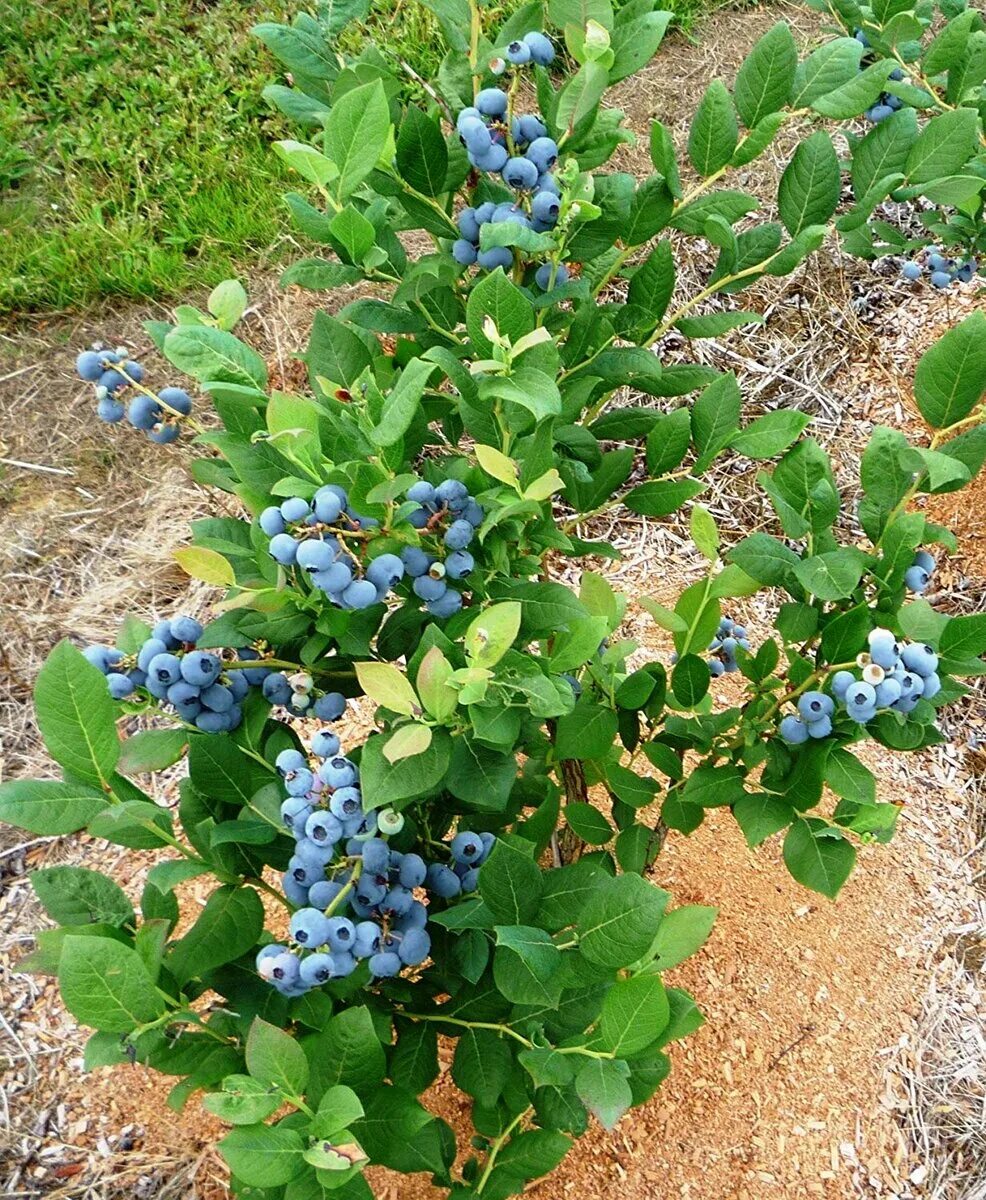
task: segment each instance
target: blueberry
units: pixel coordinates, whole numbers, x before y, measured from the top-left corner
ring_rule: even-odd
[[[497,88],[487,88],[479,92],[475,99],[475,106],[482,115],[490,117],[501,117],[506,113],[508,101],[506,93]]]
[[[461,891],[461,882],[452,869],[443,864],[434,863],[428,868],[426,884],[429,890],[435,893],[437,897],[448,899],[459,895]]]
[[[299,909],[292,917],[290,923],[290,932],[293,939],[300,944],[309,947],[324,945],[327,941],[328,921],[319,909],[311,907]]]
[[[138,653],[137,664],[140,669],[146,671],[151,660],[159,654],[164,653],[170,648],[162,639],[152,637],[145,642]]]
[[[424,860],[418,855],[414,853],[408,853],[403,856],[399,871],[399,880],[402,886],[411,889],[422,886],[426,880],[427,870]]]
[[[121,700],[132,694],[135,690],[135,684],[128,675],[112,672],[107,675],[107,683],[111,697],[116,700]]]
[[[448,578],[459,580],[471,573],[475,565],[473,556],[467,550],[456,550],[445,559],[446,574]]]
[[[474,533],[472,525],[463,519],[458,519],[451,524],[444,535],[444,544],[451,550],[455,551],[464,550],[472,540]]]
[[[558,197],[550,191],[540,191],[532,198],[532,214],[537,220],[552,224],[557,220],[560,210],[560,203]]]
[[[830,717],[834,710],[834,703],[831,697],[816,691],[810,691],[801,696],[797,705],[799,713],[803,720],[810,723]]]
[[[270,556],[278,563],[283,566],[293,565],[296,559],[298,544],[289,533],[280,533],[271,538],[268,549]]]
[[[905,584],[912,591],[919,594],[925,591],[930,581],[930,575],[923,567],[916,565],[912,565],[905,573]]]
[[[470,106],[461,110],[456,119],[456,127],[458,131],[463,123],[470,118],[479,118],[481,115],[478,109],[472,106]]]
[[[914,564],[924,569],[930,575],[934,570],[936,565],[935,560],[931,554],[924,550],[920,550],[916,552],[914,559]]]
[[[539,172],[539,168],[528,157],[515,157],[509,159],[502,169],[503,180],[511,187],[517,190],[531,190],[536,186]]]
[[[447,589],[446,583],[441,579],[434,579],[428,575],[423,575],[414,579],[412,589],[419,598],[427,602],[437,601],[444,595]]]
[[[468,831],[457,833],[451,844],[451,856],[458,863],[472,864],[479,860],[483,852],[483,845],[479,835]]]
[[[97,382],[97,386],[104,387],[111,393],[129,386],[130,381],[120,372],[112,369],[103,372],[100,376]]]
[[[194,723],[201,732],[211,733],[227,732],[230,728],[230,719],[228,714],[202,710],[194,717]]]
[[[552,285],[551,279],[553,267],[551,263],[545,263],[540,266],[535,274],[535,282],[544,292],[553,287],[559,287],[568,281],[569,275],[568,271],[564,264],[558,264],[554,269],[554,281]]]
[[[930,700],[940,692],[942,684],[939,675],[935,672],[924,677],[923,681],[922,698]]]
[[[387,842],[379,838],[372,838],[364,843],[362,850],[363,866],[364,871],[375,875],[386,874],[389,870],[389,862],[390,852]]]
[[[816,739],[824,738],[830,735],[833,727],[831,718],[828,716],[824,716],[807,724],[809,736]]]
[[[313,511],[318,520],[325,524],[334,524],[348,505],[348,498],[344,490],[334,485],[327,485],[316,492],[313,498]]]
[[[160,406],[154,398],[145,394],[138,394],[132,398],[128,406],[127,415],[128,420],[135,428],[146,431],[152,430],[158,422],[162,420],[164,413]]]
[[[439,599],[426,603],[426,610],[433,616],[439,619],[447,619],[459,611],[463,605],[462,595],[450,587]]]
[[[780,735],[785,742],[792,745],[802,744],[807,741],[810,735],[808,726],[798,717],[792,714],[784,717],[779,726]]]
[[[888,708],[899,699],[902,693],[902,689],[898,679],[888,677],[875,686],[877,708]]]
[[[872,661],[887,671],[896,666],[900,652],[900,648],[892,631],[878,628],[872,631],[868,636],[868,643],[869,651]]]
[[[311,583],[320,590],[332,596],[340,595],[349,587],[353,580],[352,569],[347,562],[335,561],[327,569],[311,571],[309,576]]]
[[[334,721],[343,715],[346,709],[346,701],[344,696],[337,692],[328,692],[317,698],[313,707],[313,715],[320,720],[327,721]]]
[[[430,938],[424,929],[411,929],[402,936],[398,949],[398,953],[402,963],[408,966],[418,966],[429,956],[431,945]]]
[[[547,173],[558,160],[558,147],[556,142],[548,137],[542,137],[534,140],[528,147],[526,151],[526,158],[536,166],[539,174]]]
[[[341,788],[350,786],[356,783],[358,778],[358,772],[354,764],[342,756],[337,756],[322,763],[318,769],[318,775],[327,785],[333,788]]]
[[[303,754],[296,749],[291,748],[280,751],[275,760],[275,767],[282,776],[286,776],[300,770],[307,769],[307,760]]]
[[[281,883],[282,891],[287,899],[294,905],[301,906],[307,903],[309,892],[309,886],[297,878],[294,870],[290,869],[282,876]],[[304,879],[304,871],[301,875]]]
[[[514,65],[523,65],[531,61],[532,56],[531,47],[524,41],[520,40],[516,40],[509,43],[504,53],[507,61]]]
[[[187,682],[202,687],[209,685],[218,677],[221,669],[221,662],[215,655],[205,652],[190,652],[181,659],[181,675]]]
[[[421,505],[434,505],[436,498],[435,488],[431,484],[426,481],[418,481],[409,488],[406,494],[408,500],[412,501]]]
[[[366,578],[377,587],[389,589],[394,587],[403,577],[405,573],[404,563],[396,554],[388,553],[375,558],[369,565],[366,571]]]
[[[157,655],[149,662],[146,669],[149,676],[158,682],[169,686],[178,682],[181,677],[182,662],[178,657],[169,652]]]
[[[554,50],[550,39],[540,31],[532,31],[525,34],[523,40],[530,49],[531,58],[537,65],[544,66],[550,65],[554,58]]]
[[[302,521],[311,514],[311,508],[307,501],[299,497],[290,497],[280,504],[280,510],[285,521],[289,523],[294,523]]]
[[[336,555],[332,545],[319,539],[301,541],[298,545],[295,558],[297,565],[310,573],[327,571],[334,564]]]
[[[453,242],[451,250],[452,256],[455,261],[461,265],[469,266],[475,264],[478,256],[476,246],[471,242],[463,238],[460,238]]]
[[[356,924],[352,952],[356,957],[361,959],[370,957],[380,951],[381,931],[378,925],[374,921],[365,920]]]
[[[309,902],[311,906],[323,910],[328,907],[344,888],[344,883],[339,880],[325,880],[312,885],[309,894]]]
[[[169,408],[183,415],[188,415],[192,408],[192,400],[188,393],[183,389],[175,387],[166,387],[159,392],[159,399]]]
[[[147,435],[148,439],[157,444],[164,445],[173,443],[179,438],[180,434],[179,428],[176,424],[168,423],[162,423],[155,426]]]
[[[474,166],[481,170],[493,174],[500,172],[508,161],[509,155],[506,147],[494,142],[489,149],[478,155],[470,154],[470,158]]]
[[[78,376],[84,381],[94,383],[98,382],[104,371],[101,354],[95,350],[82,351],[77,357],[75,365]]]
[[[466,207],[459,212],[456,222],[463,239],[473,244],[478,243],[480,226],[476,216],[476,209],[472,207]]]
[[[469,493],[465,484],[455,479],[445,479],[436,489],[435,493],[436,499],[446,506],[454,510],[469,499]]]
[[[117,423],[123,419],[126,411],[125,405],[120,401],[114,399],[112,395],[108,394],[97,402],[96,410],[98,419],[106,423]]]
[[[367,608],[377,601],[377,590],[373,583],[368,580],[355,580],[345,588],[341,595],[341,602],[343,607],[359,610]]]
[[[405,546],[401,552],[401,559],[404,564],[407,575],[411,578],[415,579],[426,574],[433,560],[428,554],[418,547],[412,546]]]
[[[381,978],[387,978],[397,976],[402,968],[402,964],[398,954],[392,951],[385,951],[372,955],[369,959],[369,967],[372,975]]]
[[[922,267],[917,262],[908,262],[903,265],[901,269],[901,273],[903,277],[910,281],[916,281],[921,278],[923,271]]]
[[[547,137],[547,128],[536,115],[525,114],[517,118],[514,123],[515,127],[514,137],[516,141],[521,141],[529,144],[539,138]]]
[[[262,692],[264,697],[269,703],[277,705],[287,705],[291,699],[292,694],[291,689],[284,675],[278,672],[273,672],[265,678],[262,684]]]
[[[943,289],[949,286],[952,281],[952,275],[947,271],[933,271],[930,278],[932,285],[939,289]]]
[[[300,964],[300,979],[305,983],[311,986],[323,984],[332,978],[334,964],[332,955],[325,953],[316,953],[305,958]]]
[[[321,730],[312,737],[311,744],[311,750],[317,757],[325,759],[333,757],[338,754],[340,746],[339,738],[330,730]]]
[[[955,274],[956,279],[962,283],[969,283],[977,272],[978,265],[975,259],[969,258],[959,266]]]
[[[290,773],[285,780],[285,788],[290,796],[305,796],[311,791],[314,783],[314,774],[306,767]]]
[[[261,512],[258,520],[261,530],[270,538],[285,532],[286,524],[278,506],[269,506]]]
[[[474,155],[482,155],[488,152],[493,144],[492,136],[484,121],[479,117],[469,117],[459,123],[458,128],[460,139],[470,153]]]

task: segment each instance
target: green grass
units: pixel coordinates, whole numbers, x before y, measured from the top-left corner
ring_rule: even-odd
[[[269,143],[292,132],[262,99],[262,88],[277,75],[277,65],[248,30],[259,20],[284,20],[312,0],[284,8],[243,0],[73,0],[0,0],[0,24],[5,40],[0,73],[0,313],[78,309],[103,298],[173,298],[278,257],[281,238],[292,231],[280,199],[285,177]],[[436,20],[418,0],[374,0],[365,32],[347,30],[342,48],[355,51],[366,36],[426,76],[434,76],[443,53]],[[721,0],[668,0],[684,29]],[[522,0],[500,0],[489,17],[506,16]]]

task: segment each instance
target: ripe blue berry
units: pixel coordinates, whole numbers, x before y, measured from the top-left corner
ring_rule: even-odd
[[[536,166],[539,174],[547,173],[558,160],[558,147],[556,142],[548,137],[542,137],[534,140],[528,147],[526,153],[526,158]]]
[[[483,853],[483,844],[478,835],[468,831],[464,831],[457,834],[451,844],[451,856],[457,862],[471,865],[480,859]]]
[[[333,788],[343,788],[355,784],[358,778],[358,772],[354,764],[344,756],[337,756],[322,763],[318,769],[318,776],[329,786]]]
[[[497,88],[487,88],[479,92],[475,99],[475,106],[482,115],[490,117],[501,117],[506,113],[508,101],[506,93]]]
[[[384,951],[371,956],[369,960],[369,968],[372,975],[381,978],[393,977],[399,974],[402,964],[398,954],[392,951]]]
[[[544,263],[538,269],[535,275],[535,282],[544,292],[554,287],[559,287],[568,281],[569,273],[565,265],[560,263],[553,267],[552,263]],[[552,284],[552,270],[554,270],[554,280]]]
[[[405,572],[404,564],[398,556],[388,552],[376,558],[369,565],[366,571],[366,578],[378,588],[390,589],[396,586],[404,576]]]
[[[952,276],[946,271],[933,271],[931,275],[930,280],[933,286],[939,289],[947,288],[952,283]]]
[[[910,281],[916,281],[921,278],[923,271],[921,265],[915,262],[908,262],[901,268],[901,273],[903,277]]]
[[[154,398],[145,394],[138,394],[130,401],[127,412],[127,417],[131,425],[140,430],[151,431],[164,415],[160,406]]]
[[[345,588],[341,595],[340,600],[342,607],[359,610],[367,608],[377,601],[377,590],[373,583],[368,580],[355,580]]]
[[[101,353],[93,350],[80,352],[76,359],[76,372],[83,381],[94,383],[98,382],[104,370]]]
[[[429,956],[431,945],[430,938],[424,929],[414,928],[403,934],[397,950],[401,961],[404,965],[411,966],[420,965]]]
[[[792,745],[802,744],[807,741],[810,736],[808,726],[798,717],[791,714],[783,718],[779,727],[780,735],[785,742]]]
[[[185,655],[181,662],[181,676],[189,683],[202,687],[209,686],[218,676],[221,669],[221,662],[215,655],[205,652],[192,652]]]
[[[552,225],[557,221],[560,211],[560,202],[558,197],[550,191],[539,191],[532,199],[532,214],[536,220]]]
[[[188,415],[192,408],[192,400],[188,393],[183,389],[175,387],[166,387],[159,392],[159,399],[169,408],[182,415]]]
[[[458,580],[470,574],[475,565],[473,556],[467,550],[454,550],[445,560],[446,574],[447,578]]]
[[[280,510],[279,506],[269,506],[261,512],[258,520],[261,530],[270,538],[285,532],[286,524]]]
[[[294,538],[289,533],[280,533],[271,538],[268,549],[270,556],[282,566],[293,565],[296,560],[298,545]]]
[[[439,619],[447,619],[460,611],[463,605],[462,594],[450,587],[440,598],[434,601],[427,602],[425,607],[429,614]]]
[[[116,400],[111,394],[107,394],[97,402],[97,418],[106,423],[117,423],[122,420],[126,412],[126,408],[123,402]]]
[[[301,945],[312,947],[320,946],[326,943],[328,930],[328,921],[318,909],[309,907],[301,909],[292,916],[290,923],[290,932],[293,939]]]
[[[307,501],[300,497],[290,497],[280,504],[280,510],[285,521],[289,523],[294,523],[302,521],[311,514],[311,509]]]
[[[532,31],[525,34],[523,40],[529,47],[532,61],[541,66],[549,66],[554,58],[554,50],[550,39],[540,31]]]
[[[537,116],[526,114],[515,119],[513,135],[515,141],[520,141],[528,144],[539,138],[547,136],[547,128]]]
[[[316,699],[313,708],[313,715],[320,720],[327,721],[335,721],[342,716],[346,708],[346,701],[344,696],[336,691],[324,694]]]
[[[799,713],[804,721],[811,723],[830,717],[834,710],[834,703],[831,697],[816,691],[810,691],[800,697],[797,705]]]
[[[500,172],[508,161],[509,155],[506,147],[498,143],[492,143],[489,148],[481,154],[474,154],[470,151],[470,159],[475,167],[488,173],[494,174]]]
[[[531,190],[536,186],[540,168],[528,157],[515,157],[509,159],[501,171],[505,183],[517,190]]]
[[[930,581],[930,575],[923,567],[916,565],[912,565],[905,573],[905,584],[912,591],[918,594],[923,593],[927,588]]]
[[[327,485],[316,492],[313,498],[313,508],[314,514],[321,523],[332,524],[340,517],[348,502],[347,494],[341,489],[334,485]]]
[[[532,57],[532,49],[526,41],[516,40],[508,44],[504,53],[507,60],[514,65],[523,65],[530,61]]]

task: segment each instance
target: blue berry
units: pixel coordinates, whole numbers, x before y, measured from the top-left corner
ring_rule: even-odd
[[[807,729],[810,737],[817,739],[825,738],[831,734],[833,726],[830,716],[824,716],[807,724]]]
[[[452,256],[455,261],[461,265],[469,266],[475,264],[477,260],[478,254],[475,244],[463,238],[460,238],[453,242],[451,250]]]
[[[278,672],[273,672],[265,678],[262,685],[262,692],[265,698],[273,705],[286,705],[291,701],[292,692],[285,676]]]
[[[924,550],[920,550],[916,552],[914,559],[914,565],[920,566],[930,575],[934,570],[936,565],[935,560],[931,554]]]
[[[531,190],[536,186],[540,168],[528,157],[515,157],[509,159],[502,169],[502,176],[505,183],[516,190]]]
[[[461,882],[452,869],[443,864],[433,864],[428,868],[427,877],[427,887],[440,898],[449,899],[459,895],[461,891]]]
[[[306,767],[298,769],[286,777],[285,784],[286,791],[292,796],[305,796],[311,791],[314,783],[314,774]]]
[[[549,137],[542,137],[534,140],[528,147],[526,151],[526,158],[536,166],[539,174],[547,173],[558,160],[558,147],[556,142]]]
[[[497,143],[492,143],[489,148],[481,154],[470,154],[470,158],[474,166],[481,170],[493,174],[500,172],[508,161],[509,155],[505,146]]]
[[[915,262],[909,262],[904,264],[901,270],[903,277],[910,281],[916,281],[921,278],[923,271],[921,265]]]
[[[560,210],[560,202],[557,196],[549,191],[539,191],[532,199],[532,215],[539,221],[554,224],[557,220]]]
[[[385,951],[372,955],[369,959],[369,968],[372,975],[381,978],[387,978],[397,976],[401,970],[402,964],[398,954],[391,951]]]
[[[426,608],[430,615],[443,620],[455,615],[463,606],[462,594],[450,588],[437,600],[426,603]]]
[[[169,408],[182,415],[188,415],[192,408],[192,400],[188,393],[183,389],[175,387],[166,387],[159,392],[159,399]]]
[[[487,88],[479,92],[475,99],[475,106],[482,115],[490,117],[501,117],[506,113],[508,101],[506,93],[497,88]]]
[[[531,59],[538,65],[547,67],[554,60],[554,50],[550,39],[540,31],[532,31],[525,34],[523,40],[530,49]]]
[[[316,492],[313,498],[313,511],[318,521],[327,524],[333,524],[337,521],[348,504],[348,498],[345,492],[335,485],[327,485]]]
[[[399,958],[403,964],[409,966],[417,966],[426,960],[430,952],[431,944],[430,938],[424,929],[414,928],[403,934],[398,949]]]
[[[564,264],[558,264],[553,268],[552,263],[543,263],[535,273],[535,283],[544,291],[548,291],[550,287],[559,287],[568,281],[569,273]],[[552,270],[554,270],[554,281],[552,285]]]
[[[900,648],[892,631],[884,629],[874,629],[868,636],[869,653],[873,662],[886,670],[890,670],[896,666],[900,652]]]
[[[810,691],[800,697],[797,705],[799,713],[803,720],[810,723],[829,718],[834,711],[834,703],[831,697],[817,691]]]
[[[179,427],[175,424],[169,423],[162,423],[155,426],[147,435],[150,441],[163,445],[172,443],[178,439],[180,435]]]
[[[282,566],[294,565],[296,559],[298,544],[289,533],[280,533],[271,538],[268,549],[271,557]]]
[[[110,393],[97,402],[96,410],[98,419],[106,423],[117,423],[122,420],[126,412],[126,408],[123,402],[116,400]]]
[[[377,587],[388,589],[395,587],[401,580],[405,573],[404,563],[396,554],[388,553],[375,558],[368,566],[366,572],[366,578]]]
[[[507,60],[514,65],[523,65],[530,61],[532,57],[532,50],[530,46],[526,41],[520,40],[515,40],[508,44],[504,53]]]
[[[292,916],[290,923],[290,932],[293,939],[301,945],[312,947],[323,945],[327,942],[328,921],[323,914],[317,909],[309,907],[301,909]]]
[[[888,676],[875,687],[877,708],[888,708],[902,696],[902,690],[899,680]]]
[[[171,620],[169,627],[172,638],[179,643],[189,643],[193,644],[201,638],[203,633],[203,625],[193,618],[186,616],[179,616]]]
[[[83,381],[94,383],[98,382],[104,371],[101,353],[90,350],[79,353],[76,359],[76,372]]]
[[[547,136],[547,128],[537,116],[526,114],[515,119],[514,126],[514,139],[528,144],[539,138]]]
[[[327,721],[335,721],[343,715],[346,709],[346,701],[344,696],[336,691],[324,694],[316,699],[313,708],[313,715],[320,720]]]
[[[182,662],[178,657],[168,651],[157,655],[149,662],[146,669],[148,676],[160,683],[170,686],[177,683],[182,676]]]
[[[189,683],[202,687],[209,686],[218,676],[221,669],[221,662],[215,655],[205,652],[190,652],[181,659],[181,676]]]
[[[506,271],[513,266],[513,254],[511,250],[505,247],[494,247],[489,250],[480,252],[477,257],[478,265],[485,270],[493,271],[500,267]]]
[[[432,563],[433,559],[419,547],[407,546],[402,549],[400,556],[408,576],[413,579],[426,575]]]
[[[807,741],[810,736],[808,726],[798,717],[791,714],[783,718],[779,727],[779,731],[783,740],[789,744],[794,745],[801,744]]]
[[[903,663],[907,670],[923,678],[933,675],[937,670],[939,661],[938,656],[930,646],[918,644],[911,644],[904,647],[900,656]]]
[[[280,510],[279,506],[269,506],[261,512],[258,520],[261,530],[270,538],[285,532],[286,524]]]
[[[481,858],[483,851],[483,845],[478,835],[468,831],[457,833],[451,844],[451,856],[457,862],[471,865]]]
[[[931,275],[930,280],[933,286],[939,289],[947,288],[952,283],[952,275],[947,271],[933,271]]]
[[[163,417],[163,410],[154,398],[145,394],[138,394],[130,401],[127,412],[127,417],[131,425],[140,430],[151,431]]]
[[[448,578],[457,580],[463,578],[473,571],[475,564],[472,554],[465,550],[454,550],[445,560],[446,574]]]
[[[294,523],[302,521],[311,514],[311,508],[307,501],[299,497],[290,497],[280,504],[280,510],[285,521],[289,523]]]
[[[344,756],[337,756],[322,763],[318,769],[319,778],[331,788],[341,788],[353,785],[358,780],[358,772],[354,764]]]
[[[280,751],[275,760],[275,766],[279,773],[285,776],[307,767],[307,759],[300,751],[292,748]]]
[[[107,683],[111,697],[116,700],[121,700],[132,694],[135,690],[135,685],[132,679],[127,675],[115,672],[112,672],[107,675]]]
[[[916,565],[912,565],[905,573],[905,584],[912,591],[918,594],[923,593],[928,587],[930,580],[930,575],[923,567]]]
[[[316,953],[305,958],[300,964],[300,979],[311,987],[326,983],[333,975],[334,962],[332,955],[325,953]]]
[[[474,535],[474,530],[470,523],[462,519],[458,519],[451,524],[444,535],[444,544],[451,550],[455,551],[464,550],[470,543]]]
[[[360,610],[368,607],[377,601],[377,589],[370,580],[356,580],[345,588],[341,595],[341,603],[343,607]]]

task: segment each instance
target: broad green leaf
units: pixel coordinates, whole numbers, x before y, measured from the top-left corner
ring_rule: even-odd
[[[642,957],[650,946],[668,900],[668,894],[635,874],[603,878],[590,895],[578,919],[581,951],[589,960],[602,966],[615,968],[626,966]]]
[[[113,939],[67,936],[63,942],[58,972],[61,995],[67,1009],[82,1023],[106,1032],[126,1033],[164,1014],[166,1005],[137,952]]]
[[[786,229],[794,237],[810,226],[825,224],[834,213],[840,199],[841,181],[838,159],[831,138],[823,131],[816,131],[799,145],[781,178],[778,195],[779,212]]]
[[[734,100],[741,119],[748,129],[752,129],[765,117],[779,110],[790,100],[798,58],[796,46],[789,25],[779,21],[758,41],[744,61],[737,75],[734,88]]]
[[[301,1047],[293,1037],[275,1026],[255,1017],[248,1033],[245,1050],[247,1068],[251,1076],[261,1084],[278,1089],[287,1096],[303,1097],[309,1074],[307,1060]]]
[[[432,743],[432,731],[428,726],[416,723],[410,723],[398,727],[390,736],[383,747],[383,755],[390,764],[425,753]]]
[[[945,112],[931,119],[921,131],[910,150],[905,169],[908,181],[913,184],[925,183],[958,173],[976,151],[979,135],[979,119],[975,111],[969,108],[960,108],[950,112]]]
[[[39,672],[35,690],[35,705],[38,725],[49,753],[75,780],[98,787],[105,784],[113,773],[119,757],[120,747],[115,724],[117,709],[109,694],[105,677],[66,640],[54,648]]]
[[[438,123],[427,116],[412,103],[405,109],[396,144],[396,165],[401,177],[416,190],[427,196],[435,197],[445,191],[445,183],[448,173],[449,156],[445,141]]]
[[[251,888],[228,885],[215,889],[192,928],[173,946],[166,962],[168,969],[181,983],[201,976],[216,967],[232,961],[254,947],[263,928],[264,916],[263,907],[256,891]]]
[[[0,785],[0,820],[35,834],[46,836],[55,836],[73,833],[86,826],[93,817],[110,803],[104,793],[81,784],[36,780],[12,780]]]
[[[921,357],[916,368],[914,390],[919,409],[927,421],[936,428],[944,428],[967,417],[981,400],[986,390],[986,313],[975,312],[952,328]]]
[[[251,1187],[267,1189],[283,1187],[307,1168],[303,1157],[305,1143],[297,1130],[289,1127],[257,1124],[237,1126],[218,1143],[218,1147],[235,1177]]]
[[[821,600],[832,601],[843,599],[851,595],[859,583],[867,562],[866,556],[862,552],[849,547],[805,558],[793,567],[794,573],[805,589]]]
[[[736,148],[738,137],[738,127],[731,96],[721,80],[714,80],[707,89],[698,107],[691,123],[688,141],[688,155],[695,169],[704,179],[713,174],[729,162]]]
[[[686,905],[672,910],[663,916],[648,955],[657,969],[662,971],[673,968],[700,949],[711,933],[718,911],[715,907],[696,905]]]
[[[162,770],[178,761],[188,746],[188,732],[181,729],[149,729],[140,731],[126,739],[122,744],[118,768],[123,774],[136,774]]]
[[[280,1091],[265,1085],[247,1075],[234,1074],[226,1077],[222,1082],[222,1091],[209,1093],[202,1098],[203,1107],[226,1122],[236,1125],[252,1125],[263,1121],[283,1105],[284,1101]]]
[[[135,920],[133,907],[120,887],[112,880],[98,871],[73,866],[55,866],[34,871],[29,875],[32,887],[49,916],[60,925],[77,926],[94,923],[101,923],[117,926],[132,926]]]
[[[535,917],[540,901],[543,883],[542,873],[530,857],[510,843],[501,838],[496,843],[480,874],[479,890],[482,899],[500,924],[524,925]]]
[[[200,384],[213,381],[230,383],[265,389],[268,381],[267,372],[263,359],[251,348],[227,331],[206,326],[178,326],[165,337],[163,353],[171,364],[197,380]]]
[[[360,781],[365,811],[401,803],[420,796],[430,794],[444,778],[450,760],[451,740],[444,730],[434,729],[429,747],[416,755],[390,763],[383,752],[389,735],[372,734],[364,744],[360,765]]]
[[[366,695],[376,703],[394,712],[409,716],[419,715],[421,709],[420,702],[412,686],[404,673],[390,663],[380,662],[359,662],[355,667],[358,682]]]
[[[633,1055],[655,1042],[667,1026],[670,1014],[668,1001],[663,982],[658,974],[637,976],[617,981],[608,991],[603,1002],[600,1029],[604,1044],[619,1056]]]
[[[623,1114],[632,1105],[632,1093],[627,1079],[628,1071],[626,1064],[618,1060],[592,1059],[580,1069],[575,1082],[575,1087],[579,1097],[606,1129],[612,1129]]]
[[[382,82],[376,81],[352,89],[333,105],[325,124],[325,148],[339,173],[334,185],[341,200],[347,198],[375,167],[386,145],[391,126],[389,108]]]
[[[856,850],[840,832],[823,822],[798,819],[791,827],[784,841],[783,856],[789,871],[798,882],[833,899],[849,876],[856,859]]]

